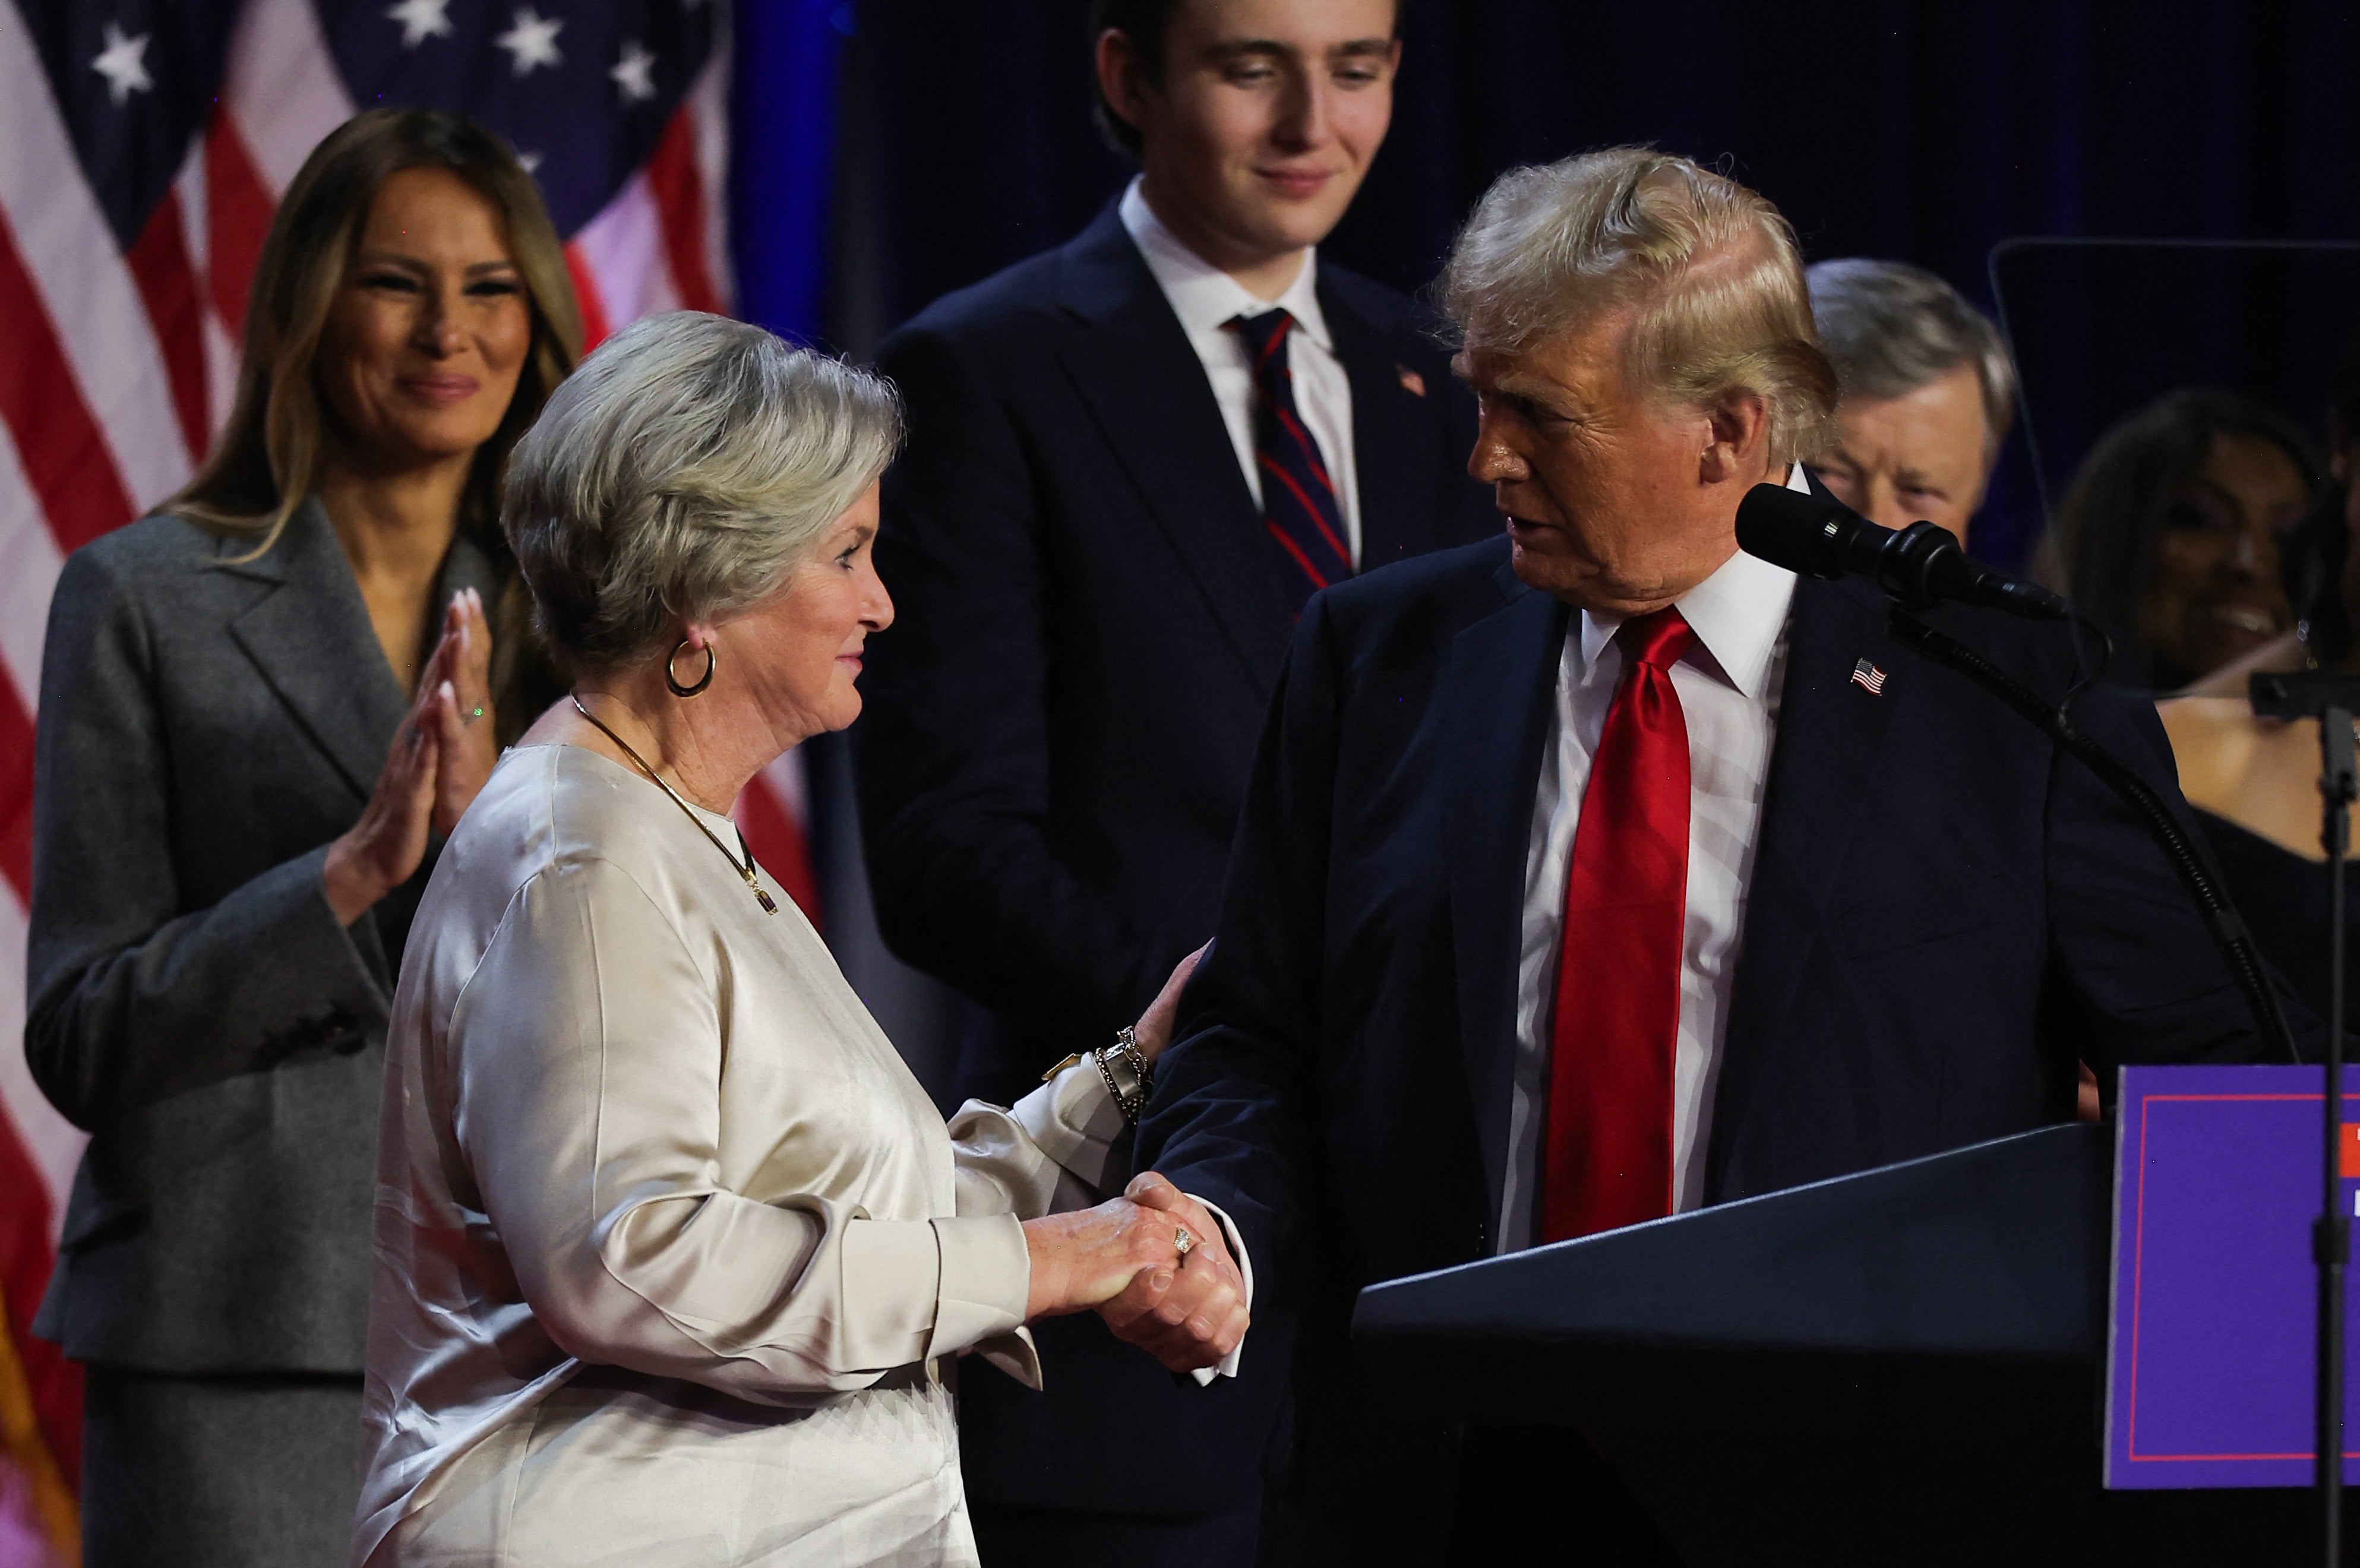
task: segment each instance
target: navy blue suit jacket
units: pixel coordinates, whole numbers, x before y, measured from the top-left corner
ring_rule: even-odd
[[[1200,361],[1111,204],[1074,241],[935,303],[888,340],[879,358],[907,400],[910,444],[885,479],[877,561],[899,616],[869,647],[854,741],[866,847],[880,927],[895,953],[989,1009],[968,1038],[956,1092],[1010,1103],[1067,1052],[1105,1044],[1148,1005],[1177,961],[1210,936],[1247,771],[1295,621],[1276,561]],[[971,1366],[962,1395],[967,1479],[978,1499],[1036,1508],[1184,1513],[1251,1497],[1271,1390],[1184,1388],[1087,1316],[1041,1325],[1045,1398]],[[1497,531],[1487,492],[1466,477],[1474,408],[1410,299],[1322,263],[1317,288],[1336,353],[1350,382],[1363,566],[1375,566]],[[1143,1488],[1128,1474],[1142,1444],[1168,1456],[1167,1485]]]
[[[1520,920],[1530,822],[1569,608],[1515,578],[1504,539],[1437,555],[1329,590],[1303,616],[1254,766],[1214,953],[1191,984],[1139,1138],[1139,1160],[1228,1208],[1253,1252],[1261,1294],[1245,1356],[1270,1358],[1296,1338],[1301,1476],[1314,1529],[1356,1561],[1430,1561],[1453,1446],[1447,1429],[1390,1419],[1350,1364],[1346,1330],[1354,1293],[1366,1283],[1467,1262],[1493,1252],[1508,1138]],[[1863,584],[1803,580],[1792,601],[1787,662],[1707,1157],[1707,1201],[1722,1202],[1953,1148],[2070,1116],[2077,1062],[2248,1061],[2261,1046],[2238,993],[2162,856],[2111,793],[1998,702],[1888,639],[1885,601]],[[1961,611],[1930,617],[2041,691],[2059,693],[2071,679],[2074,652],[2063,630]],[[2081,722],[2177,800],[2172,761],[2151,706],[2100,692],[2076,708]],[[1880,695],[1850,680],[1863,657],[1887,672]]]

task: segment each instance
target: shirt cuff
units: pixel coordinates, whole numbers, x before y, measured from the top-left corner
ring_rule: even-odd
[[[1113,1147],[1129,1127],[1093,1056],[1085,1052],[1081,1060],[1020,1100],[1009,1115],[1052,1160],[1092,1189],[1102,1191]]]
[[[934,1326],[925,1351],[929,1359],[955,1354],[989,1340],[1013,1334],[1022,1326],[1030,1290],[1030,1262],[1021,1222],[1011,1214],[936,1218],[931,1222],[938,1249],[939,1279]]]
[[[1251,1261],[1237,1226],[1220,1206],[1194,1194],[1188,1194],[1209,1213],[1222,1226],[1227,1245],[1241,1276],[1245,1304],[1251,1313],[1254,1291],[1254,1274]],[[1217,1377],[1237,1377],[1245,1337],[1241,1335],[1239,1343],[1217,1367],[1194,1370],[1190,1375],[1201,1388],[1209,1386]]]

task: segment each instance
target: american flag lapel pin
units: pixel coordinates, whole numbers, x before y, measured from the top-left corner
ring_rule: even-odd
[[[1862,688],[1873,695],[1881,695],[1886,673],[1864,657],[1857,660],[1850,677],[1851,682]]]

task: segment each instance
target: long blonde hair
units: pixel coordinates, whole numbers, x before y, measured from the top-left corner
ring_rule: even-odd
[[[377,191],[391,174],[417,166],[445,169],[466,181],[497,208],[528,299],[533,341],[503,423],[477,452],[462,498],[460,526],[480,543],[497,550],[499,485],[508,453],[580,355],[582,328],[559,238],[531,179],[499,138],[465,116],[424,109],[379,109],[359,114],[325,137],[308,158],[272,219],[251,284],[235,399],[224,431],[191,483],[162,506],[223,534],[254,539],[248,559],[266,553],[317,485],[327,422],[314,372],[323,329]]]

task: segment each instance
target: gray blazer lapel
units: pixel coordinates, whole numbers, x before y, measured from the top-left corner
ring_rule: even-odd
[[[408,704],[377,639],[353,573],[318,503],[310,499],[300,508],[273,549],[251,562],[233,563],[246,545],[225,539],[221,570],[274,583],[272,590],[231,619],[229,635],[362,801],[369,796]]]

